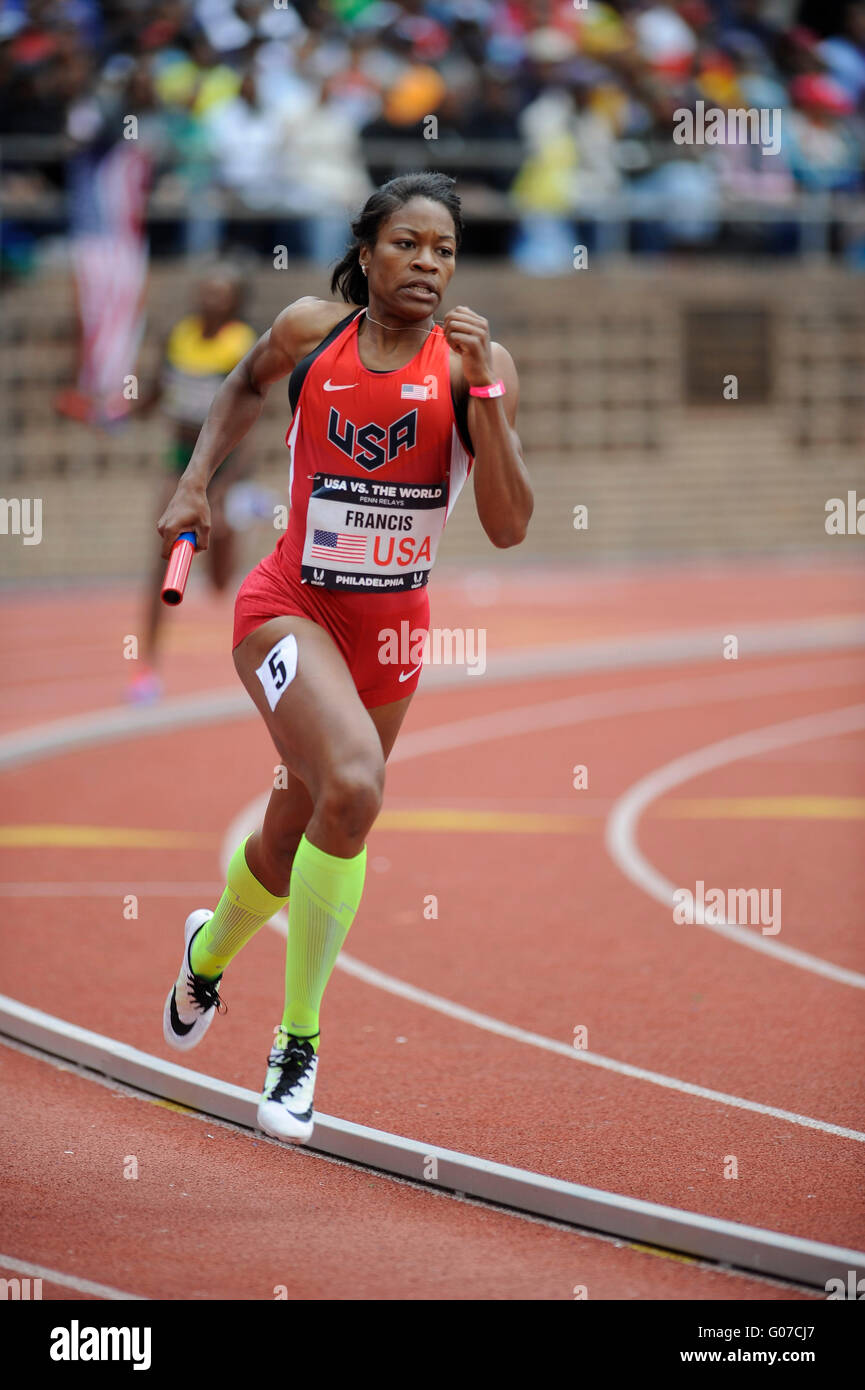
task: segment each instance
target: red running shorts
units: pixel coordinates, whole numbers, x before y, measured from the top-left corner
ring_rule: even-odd
[[[285,573],[273,552],[252,569],[240,587],[235,604],[233,649],[260,625],[276,617],[299,616],[315,621],[329,633],[345,660],[362,703],[369,709],[399,700],[413,693],[419,681],[423,663],[413,663],[409,657],[418,653],[423,636],[429,630],[429,600],[427,588],[385,594],[343,593],[305,584]],[[383,663],[380,657],[385,641],[380,635],[387,628],[402,638],[398,645],[400,655],[409,658],[402,664]]]

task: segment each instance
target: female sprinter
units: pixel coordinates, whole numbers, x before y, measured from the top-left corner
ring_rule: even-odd
[[[351,227],[355,241],[333,273],[331,285],[351,307],[306,296],[289,305],[218,390],[188,466],[158,527],[166,556],[180,531],[195,530],[198,550],[207,548],[210,525],[206,487],[217,466],[256,421],[268,386],[289,374],[290,513],[285,535],[242,584],[235,606],[235,668],[269,729],[289,783],[272,792],[262,825],[233,853],[223,894],[214,912],[199,909],[186,919],[184,958],[163,1010],[166,1042],[183,1050],[197,1044],[221,1007],[218,983],[226,966],[258,929],[289,902],[284,1012],[270,1053],[257,1124],[271,1136],[304,1143],[312,1133],[320,1000],[360,901],[366,868],[365,841],[381,807],[385,764],[419,679],[420,663],[390,665],[379,635],[383,628],[429,629],[427,582],[444,522],[473,464],[478,515],[493,545],[506,548],[523,541],[534,503],[515,426],[518,377],[508,351],[489,339],[487,320],[463,305],[447,312],[441,325],[433,317],[452,278],[462,233],[460,203],[451,177],[433,172],[396,177],[374,192]]]

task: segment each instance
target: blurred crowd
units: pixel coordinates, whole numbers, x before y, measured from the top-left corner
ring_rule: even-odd
[[[512,257],[529,272],[561,269],[580,227],[599,242],[615,223],[608,210],[624,203],[646,217],[646,247],[710,240],[730,206],[783,210],[801,193],[862,194],[865,117],[865,3],[713,0],[328,0],[7,0],[0,19],[0,136],[52,137],[4,144],[2,183],[18,209],[47,192],[70,191],[76,156],[97,159],[121,140],[133,141],[149,161],[150,199],[178,210],[178,251],[216,250],[232,212],[283,218],[290,250],[328,263],[343,253],[349,218],[376,184],[395,174],[426,165],[455,175],[468,213],[507,206],[513,214]],[[672,138],[677,110],[765,108],[781,113],[781,148],[769,156],[755,143],[679,144]],[[784,224],[776,218],[765,234],[770,240]]]

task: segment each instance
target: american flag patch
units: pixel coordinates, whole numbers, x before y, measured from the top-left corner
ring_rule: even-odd
[[[401,387],[401,398],[406,399],[426,400],[428,397],[428,386],[405,383]]]
[[[340,533],[315,529],[310,554],[310,559],[327,560],[337,560],[343,563],[360,564],[364,562],[366,550],[366,537],[348,533]]]

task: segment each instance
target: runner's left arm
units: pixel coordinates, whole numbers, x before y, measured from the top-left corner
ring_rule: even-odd
[[[534,506],[532,489],[515,425],[519,394],[518,374],[510,354],[500,343],[490,341],[488,321],[463,305],[445,315],[444,334],[453,350],[459,353],[463,374],[469,386],[491,385],[500,378],[504,382],[506,395],[488,398],[468,395],[468,427],[474,449],[474,486],[478,516],[489,539],[498,549],[520,544],[525,537]]]

